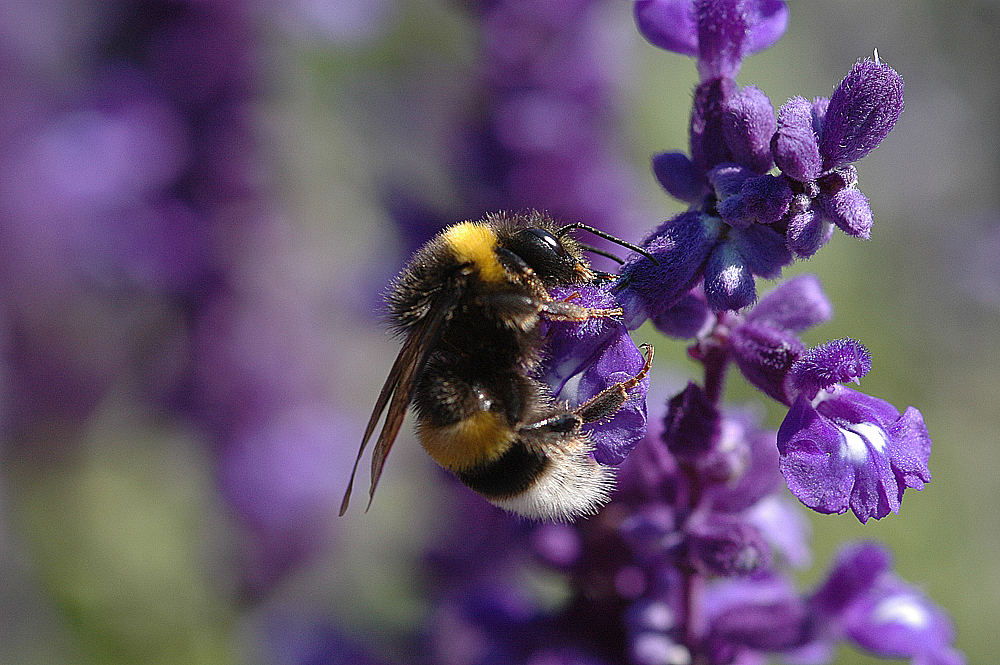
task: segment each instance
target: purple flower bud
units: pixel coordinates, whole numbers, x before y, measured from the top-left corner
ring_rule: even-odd
[[[834,225],[825,220],[818,212],[810,207],[811,203],[805,195],[797,195],[796,199],[805,198],[805,209],[800,212],[795,212],[789,216],[786,234],[786,243],[790,251],[801,258],[809,258],[814,254],[831,239],[834,229]]]
[[[770,142],[775,163],[785,176],[800,182],[809,182],[815,180],[822,173],[822,159],[819,149],[818,136],[814,127],[813,105],[803,97],[792,97],[779,109],[777,121],[777,130]]]
[[[741,521],[715,518],[710,521],[691,527],[687,537],[689,563],[697,569],[709,574],[724,576],[747,575],[754,572],[770,563],[770,549],[759,532],[753,527]]]
[[[769,544],[775,554],[781,556],[792,568],[805,568],[811,561],[810,539],[811,533],[810,523],[798,505],[786,497],[770,494],[755,504],[742,516],[746,521],[757,529]],[[775,455],[775,466],[768,468],[777,478],[777,458],[776,449],[772,445]]]
[[[965,662],[964,657],[950,646],[954,638],[954,628],[947,614],[917,589],[892,578],[884,582],[849,607],[843,616],[844,631],[850,639],[869,652],[884,658],[914,658],[912,662],[930,665],[959,665]]]
[[[901,580],[891,571],[891,553],[883,546],[871,543],[857,543],[846,547],[838,554],[827,578],[808,600],[809,604],[827,625],[836,626],[844,636],[867,651],[884,658],[909,658],[917,665],[962,665],[965,661],[963,655],[951,646],[954,636],[954,629],[946,613],[924,596],[922,592]]]
[[[892,567],[892,553],[884,546],[873,543],[861,542],[845,546],[838,552],[827,578],[813,594],[810,602],[822,613],[828,615],[839,615],[849,604],[875,584],[876,580]]]
[[[769,175],[764,175],[746,179],[741,184],[740,193],[721,201],[718,207],[719,214],[726,222],[735,227],[744,228],[752,224],[769,224],[779,221],[786,213],[793,198],[793,192],[784,179]]]
[[[783,236],[772,227],[761,224],[755,224],[743,229],[733,229],[730,234],[730,243],[738,250],[752,274],[768,278],[776,278],[780,276],[782,268],[792,262],[793,258],[785,243]]]
[[[903,82],[898,73],[886,64],[866,59],[858,61],[832,94],[823,123],[823,129],[819,144],[825,170],[860,160],[875,148],[888,134],[895,124],[903,108]]]
[[[722,126],[723,134],[736,162],[748,167],[756,173],[766,173],[773,164],[770,143],[776,129],[774,110],[768,97],[761,90],[754,86],[746,86],[729,100],[723,111]]]
[[[788,651],[805,644],[812,635],[811,617],[805,604],[798,597],[790,596],[768,602],[763,600],[735,606],[713,618],[711,640],[717,640],[757,651]]]
[[[753,309],[747,316],[747,320],[757,324],[798,332],[830,320],[833,313],[832,306],[823,291],[819,279],[812,275],[803,275],[787,280],[770,292],[764,295]]]
[[[691,161],[687,156],[679,152],[663,152],[655,155],[652,159],[652,167],[655,177],[669,194],[682,201],[690,203],[697,203],[705,194],[704,180]]]
[[[698,70],[702,81],[723,77],[732,79],[736,76],[745,51],[749,25],[745,0],[696,0],[695,5],[698,34]]]
[[[717,200],[722,201],[739,194],[745,181],[755,175],[750,169],[735,163],[722,163],[711,169],[708,173],[708,179],[715,193]]]
[[[752,304],[756,297],[754,278],[746,261],[732,242],[721,242],[712,250],[705,267],[705,295],[710,306],[714,311],[737,310]]]
[[[677,531],[677,526],[674,510],[664,503],[648,503],[633,512],[624,519],[619,527],[619,533],[636,558],[645,562],[661,560],[666,552],[678,545],[681,538]]]
[[[679,215],[665,222],[643,242],[643,248],[657,259],[657,264],[638,254],[632,254],[621,269],[622,280],[617,284],[618,300],[624,309],[626,326],[630,329],[636,328],[648,318],[658,315],[674,304],[689,291],[700,276],[702,268],[721,231],[722,224],[716,219],[697,211],[690,211]]]
[[[744,56],[768,47],[778,40],[786,28],[788,11],[781,0],[695,0],[694,5],[697,19],[698,59],[698,68],[702,81],[717,77],[735,78]]]
[[[731,78],[715,78],[703,82],[696,88],[689,129],[689,133],[692,161],[697,172],[705,173],[718,164],[735,161],[723,135],[723,113],[730,100],[739,90],[736,84]]]
[[[770,571],[749,577],[738,578],[732,577],[720,580],[706,587],[703,601],[709,627],[705,646],[711,655],[708,662],[738,665],[759,665],[768,659],[758,651],[790,651],[805,643],[811,636],[812,631],[808,607],[802,601],[791,582]]]
[[[778,470],[778,455],[775,443],[775,431],[759,429],[756,416],[747,412],[727,412],[722,420],[717,444],[715,448],[717,458],[728,456],[732,461],[729,467],[730,473],[728,477],[715,476],[717,480],[724,481],[709,487],[712,510],[723,513],[744,513],[777,489],[783,483]]]
[[[858,379],[866,374],[871,369],[871,354],[863,344],[847,337],[830,341],[809,349],[800,356],[791,367],[789,373],[789,380],[791,387],[812,399],[820,390],[829,388],[837,383]]]
[[[898,512],[904,491],[908,488],[921,489],[930,478],[927,462],[930,454],[930,440],[920,412],[910,406],[902,416],[888,402],[836,385],[811,401],[801,394],[793,404],[778,432],[778,448],[781,455],[781,470],[792,493],[807,506],[821,513],[844,513],[850,508],[863,524],[871,517],[879,520],[890,512]]]
[[[862,192],[853,188],[846,188],[829,197],[823,196],[820,200],[824,216],[832,221],[846,233],[854,237],[869,239],[873,222],[873,218],[868,200]]]
[[[740,370],[750,383],[772,398],[786,404],[791,402],[786,385],[788,371],[805,350],[805,345],[792,333],[778,328],[768,327],[752,320],[731,330],[730,341],[733,357]]]
[[[676,339],[684,339],[696,337],[706,331],[714,318],[701,289],[696,288],[688,292],[674,305],[652,318],[653,325],[662,333]]]
[[[715,407],[698,384],[690,382],[683,391],[669,400],[663,435],[663,439],[671,453],[680,460],[690,463],[696,463],[712,450],[719,437],[720,425],[720,415]]]

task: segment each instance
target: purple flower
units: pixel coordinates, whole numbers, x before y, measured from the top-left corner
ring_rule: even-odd
[[[690,290],[699,279],[704,279],[703,291],[709,306],[716,311],[737,310],[750,304],[756,299],[755,275],[773,278],[779,275],[782,267],[792,261],[781,234],[768,226],[757,224],[744,228],[730,228],[721,219],[696,211],[689,211],[664,222],[641,245],[656,259],[656,263],[644,256],[632,254],[621,270],[621,279],[616,287],[625,313],[626,326],[634,329],[648,318],[656,318],[678,303]]]
[[[883,658],[910,658],[915,665],[961,665],[966,661],[961,653],[953,648],[954,630],[950,620],[942,609],[933,603],[918,589],[898,578],[891,569],[891,555],[884,547],[871,543],[857,543],[845,547],[839,552],[827,578],[812,595],[809,602],[821,623],[824,634],[819,637],[829,641],[840,638],[846,638],[868,652]]]
[[[819,280],[813,276],[800,276],[785,282],[764,297],[730,329],[729,339],[732,357],[748,381],[766,394],[783,403],[790,404],[793,398],[788,382],[788,373],[807,348],[797,337],[797,333],[832,318],[832,306],[822,290]]]
[[[844,513],[850,508],[863,524],[870,516],[880,520],[890,512],[898,512],[904,491],[908,488],[920,489],[931,479],[927,464],[930,452],[930,439],[919,411],[911,406],[902,415],[885,401],[837,385],[812,399],[802,393],[793,403],[778,432],[778,448],[781,455],[780,467],[792,493],[810,508],[822,513]]]
[[[746,2],[682,0],[638,0],[633,7],[637,25],[644,37],[659,48],[694,57],[715,55],[710,50],[714,45],[717,51],[735,51],[736,68],[741,57],[769,48],[784,34],[788,19],[788,7],[780,0],[750,0]],[[719,16],[729,21],[718,21]]]
[[[711,630],[706,640],[712,663],[746,663],[763,661],[746,660],[757,652],[789,652],[807,644],[812,636],[811,614],[809,608],[789,580],[778,574],[771,573],[747,578],[728,578],[717,582],[706,589],[704,601]]]
[[[580,405],[614,383],[629,380],[641,371],[646,360],[630,337],[627,330],[620,320],[612,318],[594,318],[583,323],[549,322],[546,333],[547,355],[543,368],[542,380],[549,384],[557,398],[568,401],[571,406]],[[650,379],[646,376],[631,391],[623,407],[609,419],[583,426],[594,446],[593,456],[600,464],[619,465],[639,441],[646,435],[646,395]],[[552,296],[557,299],[580,294],[572,301],[583,306],[598,308],[615,308],[617,304],[608,286],[583,286],[553,289]]]

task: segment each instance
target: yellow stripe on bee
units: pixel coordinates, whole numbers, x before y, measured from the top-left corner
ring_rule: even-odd
[[[497,241],[494,230],[489,226],[472,222],[462,222],[446,229],[443,234],[444,241],[452,250],[461,263],[470,263],[477,268],[481,279],[486,282],[500,283],[506,279],[505,273],[494,251]]]
[[[513,438],[513,432],[501,419],[498,414],[488,411],[481,411],[453,424],[445,426],[437,426],[429,425],[424,422],[418,422],[417,433],[422,445],[431,457],[440,465],[454,471],[462,471],[496,459],[508,449]]]

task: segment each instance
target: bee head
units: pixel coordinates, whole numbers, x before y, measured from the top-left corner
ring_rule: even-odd
[[[506,244],[507,248],[525,262],[546,283],[574,283],[590,281],[595,276],[583,259],[579,249],[573,240],[564,235],[559,236],[541,227],[528,227],[515,232]]]

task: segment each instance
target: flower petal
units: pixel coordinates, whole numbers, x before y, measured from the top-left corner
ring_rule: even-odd
[[[746,179],[742,182],[739,194],[730,197],[721,202],[718,207],[719,214],[726,222],[735,227],[744,228],[752,224],[771,224],[780,220],[788,210],[794,194],[785,179],[769,175],[764,175]],[[783,240],[781,246],[786,245]]]
[[[761,224],[754,224],[744,229],[734,229],[730,234],[730,244],[737,248],[752,273],[767,278],[776,278],[780,276],[782,268],[792,262],[793,258],[786,245],[784,237],[772,227]]]
[[[755,321],[748,321],[731,331],[730,338],[732,356],[740,370],[749,382],[769,396],[785,404],[790,404],[791,398],[786,389],[786,379],[789,369],[805,350],[805,345],[791,332],[761,324]]]
[[[713,320],[712,313],[702,291],[696,287],[686,294],[672,306],[652,318],[653,325],[661,332],[670,337],[677,339],[686,339],[695,337],[704,332]]]
[[[824,219],[821,214],[811,207],[811,203],[807,200],[804,211],[792,213],[788,220],[786,235],[786,243],[790,251],[800,258],[809,258],[814,254],[831,239],[835,226]],[[796,195],[798,197],[807,198],[802,195]]]
[[[879,585],[850,606],[843,616],[845,634],[854,642],[874,654],[884,658],[920,658],[919,662],[943,665],[947,663],[964,663],[964,658],[949,646],[954,638],[954,629],[948,616],[917,589],[891,577]]]
[[[780,455],[780,469],[792,493],[806,506],[821,513],[842,513],[847,511],[854,482],[854,468],[841,452],[842,436],[837,427],[813,408],[807,399],[799,397],[794,403],[779,428],[777,442]]]
[[[704,179],[687,156],[679,152],[663,152],[652,156],[652,167],[655,177],[669,194],[682,201],[690,203],[696,203],[705,195]]]
[[[751,17],[746,9],[750,3],[745,0],[702,0],[695,3],[698,39],[698,70],[702,81],[718,78],[735,78],[746,51]]]
[[[693,0],[637,0],[634,6],[634,16],[640,32],[651,43],[666,50],[694,57],[698,55],[698,34]]]
[[[746,319],[758,324],[799,332],[803,331],[815,325],[829,321],[833,314],[832,305],[824,293],[819,279],[813,275],[802,275],[784,281],[776,288],[763,296]]]
[[[837,384],[811,401],[803,393],[796,399],[777,434],[782,472],[792,492],[806,505],[820,512],[843,512],[849,507],[863,524],[870,517],[880,519],[891,512],[898,512],[903,493],[908,486],[919,490],[930,476],[926,466],[930,442],[918,411],[902,417],[890,403]]]

